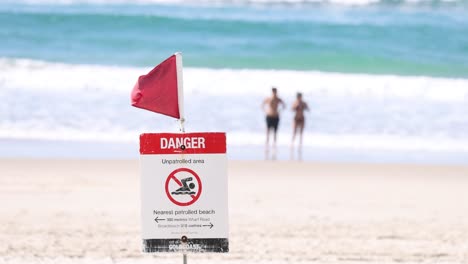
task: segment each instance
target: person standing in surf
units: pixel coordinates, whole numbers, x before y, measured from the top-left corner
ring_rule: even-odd
[[[302,93],[297,93],[296,101],[293,103],[292,110],[296,113],[294,114],[293,127],[292,145],[294,148],[294,144],[295,138],[297,133],[299,133],[299,147],[302,147],[303,129],[304,131],[305,122],[305,118],[304,111],[309,111],[309,107],[308,107],[307,103],[302,100]]]
[[[268,156],[269,147],[270,131],[273,131],[273,147],[277,146],[276,145],[278,125],[279,125],[279,110],[280,104],[283,110],[286,106],[282,99],[278,97],[277,92],[277,88],[272,87],[272,95],[266,98],[263,102],[262,107],[266,115],[266,123],[267,127],[266,132],[266,153]]]

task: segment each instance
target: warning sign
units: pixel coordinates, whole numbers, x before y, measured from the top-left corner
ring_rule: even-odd
[[[229,252],[228,233],[227,176],[226,141],[225,133],[186,133],[182,134],[168,133],[161,133],[157,134],[144,134],[140,136],[142,208],[141,207],[143,248],[143,252]]]

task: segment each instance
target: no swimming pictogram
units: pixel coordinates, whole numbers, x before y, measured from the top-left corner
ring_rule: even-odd
[[[179,168],[170,173],[166,180],[165,184],[165,188],[166,194],[170,201],[179,206],[188,206],[196,202],[200,196],[202,191],[202,184],[200,178],[193,170],[186,168]]]

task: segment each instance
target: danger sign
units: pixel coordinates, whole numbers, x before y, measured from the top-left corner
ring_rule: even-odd
[[[229,252],[228,230],[226,137],[224,133],[159,133],[157,134],[141,134],[140,139],[141,169],[141,185],[142,203],[141,212],[143,247],[144,252]]]

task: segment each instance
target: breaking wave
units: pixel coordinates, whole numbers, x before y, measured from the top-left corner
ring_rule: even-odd
[[[335,148],[399,149],[404,150],[424,149],[435,151],[468,151],[468,120],[468,79],[456,79],[427,77],[329,73],[309,71],[185,68],[184,73],[185,105],[188,131],[227,131],[230,145],[264,145],[264,117],[259,105],[264,97],[270,93],[271,86],[278,86],[280,95],[290,107],[296,92],[301,91],[311,107],[307,117],[305,145]],[[151,68],[139,67],[123,67],[92,65],[76,65],[20,59],[4,59],[0,60],[0,138],[84,140],[135,142],[141,132],[177,131],[178,124],[175,120],[130,107],[129,94],[139,75],[147,73]],[[291,137],[292,112],[286,109],[281,114],[279,145],[288,145]]]

